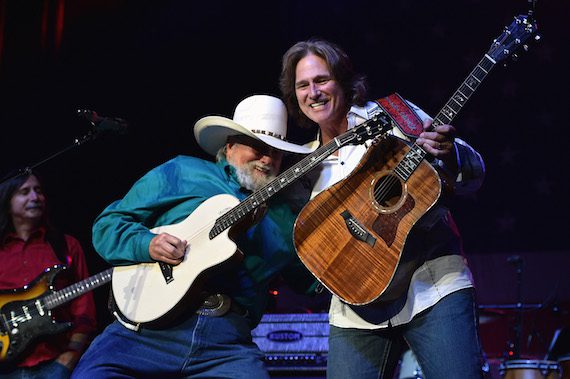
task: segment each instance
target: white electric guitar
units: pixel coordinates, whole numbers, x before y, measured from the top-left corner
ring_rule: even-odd
[[[238,233],[256,209],[281,190],[314,168],[327,157],[343,146],[351,144],[360,144],[366,141],[385,134],[391,127],[389,117],[380,111],[376,116],[354,128],[321,147],[281,174],[264,187],[253,193],[241,202],[233,196],[226,194],[214,196],[205,201],[183,221],[177,224],[157,227],[151,230],[154,233],[166,232],[188,242],[188,246],[183,261],[174,267],[164,263],[143,263],[126,266],[118,266],[113,269],[112,286],[113,296],[121,317],[135,324],[145,324],[149,326],[161,326],[172,321],[183,311],[197,307],[203,299],[200,295],[200,281],[213,270],[242,257],[241,253],[231,238],[233,234]]]

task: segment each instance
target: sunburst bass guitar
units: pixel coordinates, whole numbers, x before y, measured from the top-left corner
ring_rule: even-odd
[[[347,304],[362,305],[394,300],[408,288],[411,276],[420,263],[413,257],[403,257],[402,253],[411,229],[418,221],[439,199],[441,192],[440,178],[434,168],[425,159],[428,153],[416,144],[409,146],[395,138],[386,138],[371,147],[351,174],[346,178],[322,192],[309,202],[299,214],[294,231],[294,242],[298,255],[307,268],[334,294]],[[528,16],[517,16],[514,22],[493,42],[492,46],[434,119],[432,127],[451,122],[495,65],[510,56],[536,32],[536,25]]]

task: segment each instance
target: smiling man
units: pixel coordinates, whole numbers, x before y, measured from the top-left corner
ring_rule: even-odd
[[[333,295],[329,312],[330,332],[327,378],[391,378],[401,353],[405,340],[417,357],[424,374],[429,378],[481,378],[481,357],[475,318],[476,310],[470,272],[462,256],[461,238],[444,201],[436,204],[412,229],[402,254],[416,259],[419,267],[414,271],[408,289],[395,300],[364,306],[352,306]],[[366,100],[366,84],[363,76],[355,72],[347,54],[336,44],[320,39],[297,42],[283,55],[280,85],[289,113],[299,125],[317,127],[323,145],[371,118],[379,108],[378,104]],[[423,122],[424,130],[415,141],[406,137],[395,125],[389,133],[410,145],[414,142],[432,156],[432,165],[448,174],[456,193],[472,193],[481,185],[484,175],[484,164],[479,154],[463,141],[455,137],[455,128],[450,125],[439,125],[432,129],[430,117],[418,107],[408,102],[409,107]],[[349,176],[366,154],[368,145],[344,146],[323,161],[318,179],[314,183],[312,192],[315,196]],[[368,206],[364,204],[359,212],[364,213]],[[350,264],[351,256],[342,261]],[[402,112],[403,118],[410,115]]]
[[[244,135],[228,136],[225,152],[225,158],[235,169],[238,180],[244,188],[254,191],[262,187],[267,184],[276,177],[279,171],[283,157],[283,152],[264,143],[254,138]],[[223,151],[218,157],[218,159],[223,159]]]

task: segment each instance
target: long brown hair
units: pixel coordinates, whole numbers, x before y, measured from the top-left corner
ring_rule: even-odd
[[[310,54],[313,54],[325,60],[333,77],[339,84],[343,91],[348,107],[354,105],[363,106],[366,101],[367,85],[365,76],[359,74],[354,71],[353,66],[347,54],[337,45],[331,42],[316,38],[305,41],[298,42],[286,51],[282,59],[282,68],[279,83],[283,98],[289,113],[301,126],[307,126],[313,124],[302,112],[299,107],[295,91],[295,79],[296,66],[301,59]]]
[[[24,183],[33,175],[41,184],[41,179],[36,172],[26,171],[26,172],[18,174],[0,184],[0,247],[3,247],[5,236],[9,233],[15,231],[12,220],[11,211],[11,200],[13,196]],[[42,221],[42,224],[47,226],[47,210]]]

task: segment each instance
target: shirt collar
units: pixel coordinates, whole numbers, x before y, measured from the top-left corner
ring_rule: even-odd
[[[253,192],[242,187],[238,180],[235,167],[228,163],[226,159],[222,158],[216,162],[221,168],[224,173],[225,173],[227,181],[229,182],[233,182],[240,190],[241,191],[245,193],[249,193]]]
[[[47,230],[45,226],[40,226],[40,227],[33,232],[32,232],[30,236],[30,240],[36,239],[44,241],[46,237]],[[17,232],[9,232],[4,236],[3,243],[5,244],[11,241],[17,240],[21,240],[21,238],[15,233]]]
[[[367,107],[361,107],[354,105],[352,105],[348,113],[349,115],[352,114],[353,114],[364,119],[367,119],[368,117],[368,112],[366,108]]]
[[[235,167],[228,163],[228,161],[224,158],[220,159],[216,163],[222,170],[226,175],[226,179],[228,180],[233,179],[231,178],[236,179],[236,173],[235,175],[236,170]]]

